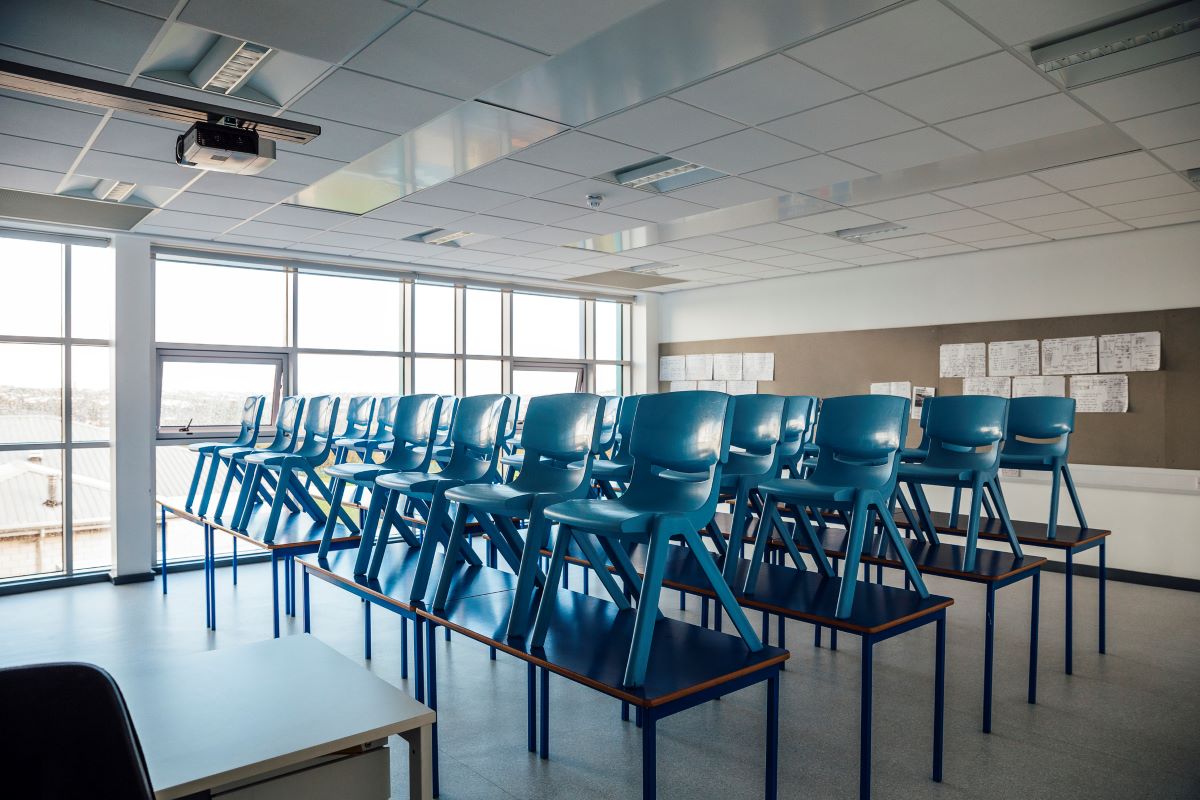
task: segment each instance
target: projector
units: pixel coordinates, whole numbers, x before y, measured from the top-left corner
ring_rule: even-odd
[[[275,144],[273,140],[260,138],[259,133],[247,128],[237,127],[235,119],[227,118],[233,123],[197,122],[186,132],[177,138],[175,155],[177,164],[197,169],[247,175],[257,174],[275,162]]]

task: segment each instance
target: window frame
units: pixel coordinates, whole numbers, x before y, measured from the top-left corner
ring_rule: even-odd
[[[269,414],[264,415],[263,424],[274,420],[285,388],[292,385],[292,354],[286,350],[265,350],[229,347],[189,347],[176,345],[156,348],[156,382],[155,407],[156,439],[158,443],[175,444],[191,440],[212,440],[233,439],[240,430],[240,425],[235,423],[227,425],[163,426],[161,418],[163,383],[163,368],[166,363],[249,364],[272,364],[276,367],[270,401]]]

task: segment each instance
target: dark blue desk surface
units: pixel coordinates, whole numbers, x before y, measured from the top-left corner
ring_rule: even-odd
[[[252,514],[245,531],[237,531],[224,524],[210,520],[206,521],[214,530],[221,531],[259,548],[267,550],[314,547],[320,543],[325,523],[316,521],[305,513],[282,513],[279,518],[276,533],[271,544],[263,541],[266,524],[270,511],[269,506],[259,505]],[[360,535],[352,531],[343,523],[337,521],[331,542],[336,546],[345,545],[359,541]]]
[[[1090,544],[1111,535],[1111,531],[1097,528],[1081,528],[1058,524],[1054,540],[1046,537],[1047,523],[1013,520],[1012,524],[1019,542],[1027,545],[1067,550]],[[950,514],[942,512],[933,512],[931,516],[939,533],[966,536],[967,513],[959,513],[959,526],[950,526]],[[979,538],[1008,542],[1000,520],[980,516]],[[906,529],[909,524],[902,513],[896,513],[896,525]]]

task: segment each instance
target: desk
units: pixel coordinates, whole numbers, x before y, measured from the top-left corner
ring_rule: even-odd
[[[349,761],[363,761],[391,733],[404,737],[410,745],[410,798],[432,798],[432,728],[436,713],[312,637],[296,636],[125,667],[109,668],[124,694],[142,746],[157,799],[164,800],[230,788],[250,779],[286,780],[287,774],[306,769],[305,786],[321,772],[311,767],[337,764],[340,781],[355,767]],[[385,793],[388,777],[386,756],[376,755],[374,768],[382,758]]]

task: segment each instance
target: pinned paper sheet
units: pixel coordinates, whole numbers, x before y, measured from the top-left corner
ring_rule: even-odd
[[[717,380],[724,380],[741,381],[743,377],[743,361],[741,353],[721,353],[714,354],[713,373],[713,378]]]
[[[742,353],[742,380],[774,381],[774,353]]]
[[[1012,381],[1011,377],[969,377],[963,379],[963,395],[983,395],[1006,398],[1010,398],[1012,390],[1011,385]]]
[[[1097,372],[1097,338],[1092,336],[1042,340],[1042,373],[1046,375],[1070,375]]]
[[[924,403],[928,399],[936,396],[936,387],[924,387],[914,386],[912,389],[912,400],[910,408],[911,419],[920,419]]]
[[[1064,376],[1019,376],[1012,379],[1012,398],[1035,397],[1066,397],[1066,380]]]
[[[1076,399],[1076,412],[1124,413],[1128,411],[1128,376],[1124,374],[1100,374],[1094,375],[1072,376],[1070,383],[1071,397]]]
[[[1155,332],[1103,335],[1099,337],[1099,370],[1104,373],[1139,371],[1158,371],[1161,367],[1161,333]]]
[[[757,382],[752,380],[728,380],[726,390],[729,395],[736,395],[757,394]]]
[[[696,388],[702,391],[726,392],[727,382],[722,380],[699,380]]]
[[[684,356],[660,356],[659,361],[659,381],[678,381],[684,379],[685,367],[685,360]]]
[[[986,344],[982,342],[972,343],[941,344],[939,352],[939,377],[974,377],[986,375],[986,359],[987,351]]]
[[[879,382],[870,384],[870,393],[874,395],[891,395],[911,399],[912,385],[910,381],[895,381],[893,382]]]
[[[1028,340],[992,342],[988,344],[988,374],[994,376],[1031,376],[1039,374],[1040,368],[1038,339]]]
[[[713,376],[713,358],[712,354],[700,354],[696,355],[684,355],[685,361],[684,379],[689,380],[712,380]]]
[[[669,391],[673,392],[697,390],[697,381],[679,380],[677,381],[671,381],[670,384]]]

